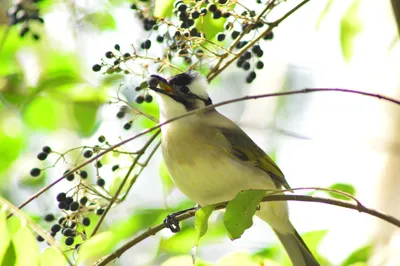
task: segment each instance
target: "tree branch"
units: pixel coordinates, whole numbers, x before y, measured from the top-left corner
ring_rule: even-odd
[[[327,204],[355,210],[360,212],[365,213],[383,220],[396,226],[400,228],[400,220],[394,217],[370,208],[368,208],[358,202],[357,204],[347,202],[340,200],[328,198],[317,197],[306,195],[291,195],[281,194],[279,195],[270,195],[263,198],[262,202],[283,201],[293,201],[312,202],[323,203]],[[149,237],[166,228],[164,224],[160,224],[156,226],[151,228],[136,237],[119,248],[114,252],[94,264],[96,266],[102,266],[106,265],[110,262],[120,257],[123,253],[143,240]],[[194,216],[197,210],[189,209],[182,214],[177,216],[176,218],[178,221],[182,221]],[[225,209],[228,203],[229,202],[225,202],[217,205],[216,209]]]
[[[253,100],[255,99],[300,94],[316,92],[342,92],[355,94],[367,96],[384,100],[400,105],[400,100],[395,99],[384,95],[377,94],[354,90],[337,88],[308,88],[300,90],[283,92],[264,94],[249,96],[240,97],[235,99],[225,101],[198,109],[191,111],[187,113],[168,120],[162,123],[160,123],[131,137],[116,144],[93,157],[82,164],[74,168],[69,172],[74,172],[78,170],[92,162],[98,159],[107,153],[114,150],[120,146],[157,129],[164,125],[191,115],[213,109],[217,107],[237,102],[248,100]],[[55,185],[65,178],[69,174],[67,173],[50,184],[46,186],[30,197],[23,203],[18,207],[20,209],[24,207],[36,198]],[[7,217],[9,218],[12,214]]]

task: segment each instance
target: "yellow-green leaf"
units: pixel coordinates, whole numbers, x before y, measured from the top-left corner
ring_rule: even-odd
[[[118,242],[118,240],[111,231],[107,231],[97,234],[83,243],[79,249],[77,262],[80,266],[80,264],[89,265],[96,261],[102,257],[110,253]]]
[[[156,0],[155,3],[154,12],[154,16],[157,17],[161,17],[163,18],[168,17],[172,15],[172,11],[174,6],[174,1],[176,0]]]
[[[234,239],[240,238],[244,231],[252,226],[253,222],[252,219],[256,211],[258,205],[265,195],[265,190],[247,190],[239,192],[233,200],[228,203],[224,217],[224,224],[228,232],[229,237],[233,240]]]
[[[347,11],[342,18],[340,22],[340,40],[342,52],[344,58],[346,62],[350,61],[353,55],[354,45],[354,41],[357,35],[361,32],[362,28],[361,21],[359,15],[359,10],[360,0],[353,0],[353,2],[350,6]]]
[[[209,206],[203,207],[197,210],[195,216],[195,220],[196,240],[196,244],[197,246],[199,242],[201,237],[207,232],[208,226],[208,220],[214,209],[215,209],[216,205],[213,205]]]
[[[66,265],[66,260],[64,256],[55,248],[54,247],[50,247],[45,250],[44,251],[40,256],[40,266],[46,266],[50,265],[55,266],[62,266]]]
[[[13,237],[12,241],[14,246],[16,257],[16,261],[15,266],[38,265],[39,265],[39,247],[36,239],[33,234],[27,226],[22,226],[18,231]]]
[[[342,183],[336,183],[329,187],[331,189],[338,190],[346,193],[352,195],[350,196],[354,196],[356,192],[355,187],[350,184]],[[332,192],[328,192],[331,197],[343,200],[351,200],[351,198],[345,196],[337,193]]]
[[[3,265],[1,264],[9,246],[11,238],[8,231],[6,219],[6,212],[2,210],[0,210],[0,230],[1,234],[0,247],[0,265]]]

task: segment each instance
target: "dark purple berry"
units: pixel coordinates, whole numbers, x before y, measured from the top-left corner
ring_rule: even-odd
[[[47,154],[51,153],[51,148],[48,146],[44,146],[42,149],[42,151],[46,153]]]
[[[82,224],[85,226],[89,226],[90,224],[90,219],[86,217],[84,219],[83,217]]]
[[[38,159],[42,161],[44,161],[47,157],[48,154],[44,152],[40,152],[37,156]]]
[[[36,177],[40,175],[41,171],[39,168],[33,168],[32,170],[31,168],[30,174],[32,177]]]
[[[92,70],[95,72],[97,72],[101,70],[101,65],[97,64],[95,64],[94,66],[93,64]]]
[[[46,222],[50,222],[54,220],[55,220],[55,218],[53,214],[48,214],[46,215],[45,215],[44,219]]]
[[[105,180],[101,178],[100,177],[97,181],[97,185],[101,187],[103,187],[105,184]]]
[[[74,238],[70,236],[65,239],[65,243],[67,246],[71,246],[74,242]]]
[[[56,197],[56,198],[58,202],[62,202],[65,201],[66,197],[66,193],[63,192],[59,193]]]
[[[85,158],[89,158],[92,157],[93,153],[93,151],[91,150],[85,150],[83,154],[83,155]]]

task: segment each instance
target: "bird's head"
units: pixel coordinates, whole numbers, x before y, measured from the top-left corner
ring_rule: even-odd
[[[161,113],[164,119],[169,119],[183,114],[193,110],[213,104],[207,92],[209,86],[205,77],[201,74],[195,71],[189,71],[171,77],[166,79],[157,75],[151,75],[149,82],[149,87],[159,95]]]

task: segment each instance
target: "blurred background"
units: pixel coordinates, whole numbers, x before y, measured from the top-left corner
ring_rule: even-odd
[[[40,37],[39,41],[30,33],[20,39],[20,28],[8,26],[7,11],[13,1],[1,0],[0,8],[0,195],[17,205],[44,186],[62,175],[65,170],[78,160],[79,152],[72,152],[36,179],[28,173],[34,167],[42,168],[54,164],[57,158],[51,157],[43,163],[35,157],[45,145],[60,153],[76,147],[95,144],[99,135],[104,135],[111,144],[140,132],[150,125],[147,121],[137,123],[129,130],[123,130],[124,121],[116,118],[119,106],[108,102],[119,90],[127,102],[134,103],[136,80],[125,75],[103,75],[92,71],[92,67],[116,44],[121,45],[121,50],[129,52],[149,35],[130,8],[132,2],[121,0],[39,1],[40,12],[45,22],[31,27]],[[335,92],[320,92],[283,97],[253,100],[227,105],[217,109],[239,124],[280,166],[292,188],[303,187],[331,187],[338,183],[355,192],[355,196],[366,206],[400,217],[400,114],[400,106],[374,98]],[[400,99],[400,51],[399,34],[391,2],[366,0],[325,0],[309,2],[274,30],[274,40],[262,44],[264,66],[253,83],[246,84],[244,71],[232,65],[212,82],[210,94],[215,103],[242,96],[307,88],[346,88],[380,94]],[[306,233],[305,241],[332,265],[396,265],[400,265],[400,231],[393,226],[367,215],[354,211],[322,204],[290,202],[291,220],[301,234]],[[137,228],[147,228],[154,225],[162,211],[193,206],[172,184],[163,164],[161,155],[158,151],[133,187],[126,201],[111,210],[101,230],[107,230],[124,225],[127,229],[123,235],[125,240],[137,235]],[[259,221],[238,240],[230,241],[222,227],[222,213],[215,213],[207,236],[202,241],[197,254],[200,259],[212,264],[235,252],[244,252],[272,258],[279,263],[288,263],[276,238],[267,225]],[[116,265],[177,265],[177,260],[190,261],[190,252],[194,244],[193,219],[183,224],[183,232],[173,235],[165,230],[129,250],[117,261]],[[26,207],[24,211],[40,223],[44,214],[58,212],[54,199],[59,192],[68,190],[72,183],[64,180]],[[157,117],[157,101],[139,106],[143,110]],[[126,150],[135,150],[145,143],[146,138],[140,138],[126,145]],[[112,177],[110,172],[102,174],[108,186]],[[287,1],[287,5],[294,6],[297,1]],[[146,213],[146,219],[138,213]]]

